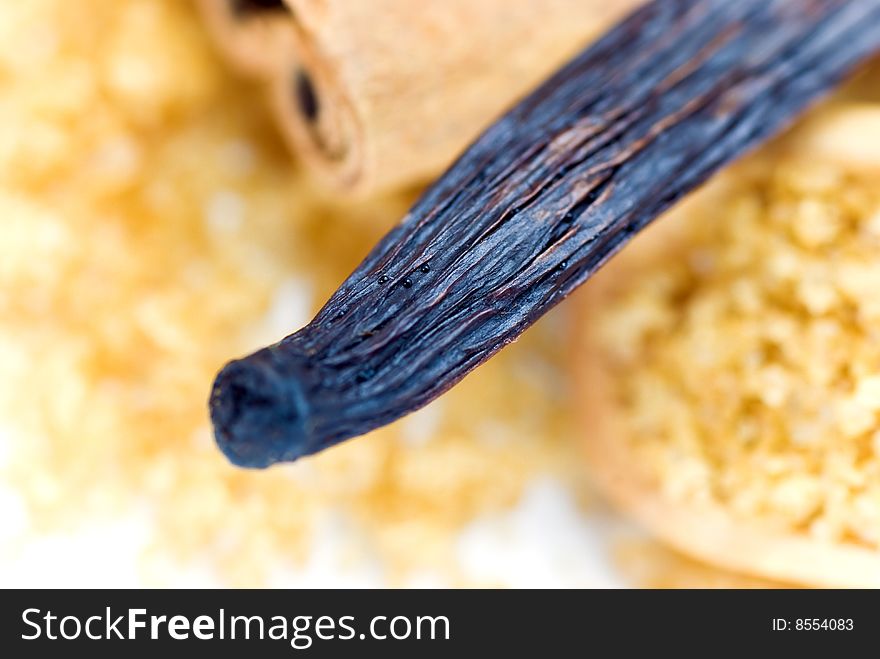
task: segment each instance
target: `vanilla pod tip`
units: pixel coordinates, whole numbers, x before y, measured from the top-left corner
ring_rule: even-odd
[[[291,372],[291,362],[287,360],[282,364],[273,353],[272,348],[266,348],[246,358],[229,362],[216,377],[210,397],[209,406],[216,443],[225,456],[236,466],[252,468],[265,468],[277,462],[291,461],[308,453],[309,437],[307,430],[308,409],[300,389],[297,374]]]

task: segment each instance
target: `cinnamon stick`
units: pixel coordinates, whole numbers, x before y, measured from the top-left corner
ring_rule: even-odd
[[[257,468],[311,454],[392,421],[430,402],[507,344],[582,283],[642,228],[730,161],[774,135],[880,47],[880,0],[657,0],[639,10],[574,59],[485,132],[425,194],[340,287],[309,325],[278,343],[225,366],[215,382],[209,405],[218,445],[234,464]]]
[[[201,0],[214,35],[239,69],[249,70],[256,78],[269,79],[270,101],[283,136],[320,180],[329,184],[335,191],[361,195],[428,181],[441,172],[484,127],[640,0],[374,0],[358,2],[347,0],[265,0],[256,3],[243,0]],[[288,32],[280,35],[276,30],[286,25]]]
[[[640,0],[424,0],[416,5],[409,0],[373,0],[368,3],[354,3],[347,0],[285,0],[291,9],[297,37],[294,51],[272,82],[272,100],[283,135],[318,175],[336,189],[359,195],[426,181],[440,173],[485,126]],[[314,114],[301,104],[303,80],[311,85],[320,110]]]

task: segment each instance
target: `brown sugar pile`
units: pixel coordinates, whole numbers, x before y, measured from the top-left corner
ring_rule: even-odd
[[[434,406],[394,426],[301,463],[258,473],[234,469],[222,458],[210,439],[206,403],[212,377],[224,361],[281,337],[304,323],[412,199],[411,194],[345,206],[315,196],[281,147],[257,93],[227,75],[215,56],[189,3],[176,0],[87,1],[33,0],[0,4],[0,424],[11,442],[5,476],[22,494],[38,528],[76,527],[83,519],[146,508],[153,523],[152,544],[162,557],[214,567],[226,582],[259,585],[278,562],[298,563],[308,554],[318,522],[329,514],[342,518],[353,539],[352,555],[373,557],[390,583],[416,570],[439,570],[457,579],[451,546],[458,530],[474,518],[516,502],[523,485],[539,472],[564,472],[566,423],[559,325],[551,320]]]
[[[808,115],[791,133],[737,165],[633,243],[599,277],[610,293],[589,319],[597,327],[594,349],[602,357],[612,392],[608,396],[627,457],[655,484],[656,496],[671,506],[712,504],[735,520],[757,521],[780,532],[830,545],[856,547],[880,554],[880,184],[880,102],[876,66],[829,103]]]

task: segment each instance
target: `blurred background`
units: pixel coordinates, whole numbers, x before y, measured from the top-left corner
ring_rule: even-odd
[[[194,5],[184,0],[27,0],[0,3],[0,532],[0,583],[4,586],[463,586],[566,587],[765,585],[693,562],[656,544],[606,509],[585,478],[566,363],[573,311],[565,304],[438,401],[393,425],[306,460],[257,472],[232,468],[214,447],[205,407],[213,375],[227,360],[277,340],[304,324],[418,194],[421,184],[406,183],[351,199],[315,182],[286,147],[260,84],[241,77],[222,61]]]

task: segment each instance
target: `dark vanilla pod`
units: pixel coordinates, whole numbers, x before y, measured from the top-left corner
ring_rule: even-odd
[[[426,193],[341,286],[308,326],[274,345],[224,366],[214,384],[209,406],[218,445],[234,464],[258,468],[308,455],[392,421],[430,402],[507,344],[585,280],[642,228],[725,164],[774,135],[880,47],[880,0],[657,0],[640,9],[564,67],[488,129]]]

